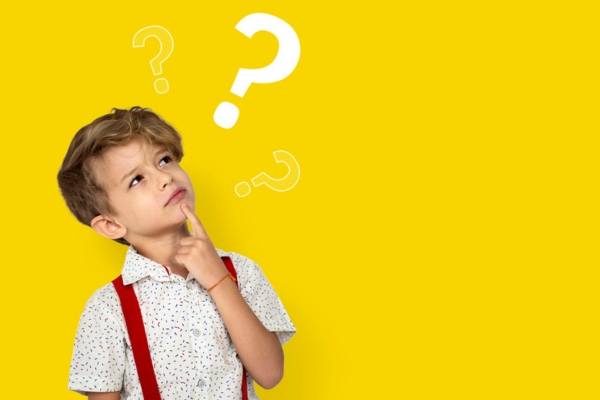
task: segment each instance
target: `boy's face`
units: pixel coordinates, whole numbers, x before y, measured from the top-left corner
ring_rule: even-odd
[[[195,196],[192,184],[187,174],[165,149],[148,143],[136,137],[124,145],[108,149],[101,157],[91,162],[94,174],[107,193],[110,204],[115,212],[111,217],[120,225],[126,228],[125,239],[133,244],[140,240],[157,238],[176,231],[187,219],[180,207],[182,202],[186,202],[193,211],[195,203]]]

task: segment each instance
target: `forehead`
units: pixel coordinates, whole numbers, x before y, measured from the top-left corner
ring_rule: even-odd
[[[99,156],[92,159],[90,164],[95,178],[103,187],[118,186],[121,182],[123,176],[141,163],[152,163],[152,157],[163,148],[159,147],[139,138],[134,138],[124,144],[108,148]]]
[[[116,162],[145,155],[153,146],[146,141],[139,138],[134,138],[124,144],[111,147],[105,150],[100,157],[108,166]]]

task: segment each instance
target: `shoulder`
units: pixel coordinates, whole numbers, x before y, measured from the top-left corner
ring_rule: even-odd
[[[112,281],[96,290],[93,294],[88,301],[88,303],[107,305],[107,306],[115,304],[120,305],[119,299],[116,291]]]
[[[239,282],[243,285],[245,283],[250,279],[257,276],[263,276],[262,270],[258,264],[251,259],[245,256],[238,253],[229,251],[229,252],[218,249],[216,249],[219,256],[224,257],[224,256],[229,257],[232,261],[237,274]]]
[[[279,301],[276,293],[262,269],[255,261],[245,256],[235,252],[226,252],[218,250],[219,255],[225,255],[232,259],[237,275],[238,286],[242,295],[252,307],[252,302],[255,301],[258,303],[263,302],[265,298],[269,301]]]
[[[285,343],[295,334],[296,329],[274,288],[270,283],[259,265],[250,258],[234,252],[225,252],[217,249],[220,256],[227,256],[231,258],[235,266],[238,277],[238,281],[241,294],[258,319],[270,332],[276,332],[281,345]]]
[[[120,301],[114,286],[112,282],[103,286],[95,291],[86,303],[82,318],[101,319],[112,319],[116,323],[120,325],[123,318]]]

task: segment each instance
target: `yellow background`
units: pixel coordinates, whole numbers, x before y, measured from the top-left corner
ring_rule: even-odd
[[[100,237],[71,217],[60,196],[55,177],[70,140],[79,128],[115,107],[146,106],[158,112],[182,133],[186,154],[183,163],[196,187],[198,215],[218,248],[238,252],[258,261],[279,294],[299,331],[285,347],[286,367],[284,381],[271,391],[258,390],[262,399],[599,399],[598,257],[599,12],[590,2],[331,2],[311,1],[167,2],[12,3],[1,12],[2,53],[1,74],[3,165],[2,213],[3,287],[1,292],[2,320],[3,398],[81,399],[66,389],[73,340],[80,313],[93,291],[119,275],[126,247]],[[270,63],[278,49],[277,39],[263,31],[249,39],[234,29],[239,20],[253,12],[266,12],[287,21],[300,37],[301,58],[293,74],[278,83],[251,86],[242,99],[229,92],[239,68],[258,68]],[[261,185],[244,198],[236,197],[233,186],[262,172],[281,178],[287,169],[273,159],[275,149],[293,153],[301,168],[300,182],[291,190],[281,194]],[[171,91],[157,95],[149,62],[158,52],[158,42],[149,39],[145,48],[132,48],[133,34],[148,25],[160,25],[172,32],[175,50],[162,67]],[[220,101],[229,101],[240,107],[240,120],[230,131],[219,128],[211,118]]]

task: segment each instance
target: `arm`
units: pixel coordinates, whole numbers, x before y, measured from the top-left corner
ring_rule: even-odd
[[[120,398],[120,392],[107,392],[103,393],[95,392],[87,392],[88,400],[119,400]]]
[[[281,380],[283,376],[283,351],[280,343],[275,333],[267,330],[253,312],[240,293],[235,282],[227,278],[214,288],[210,293],[217,306],[234,345],[246,369],[257,383],[262,387],[268,389],[275,387]],[[195,279],[203,286],[208,288],[229,273],[216,251],[197,216],[184,203],[181,208],[190,221],[195,235],[181,239],[181,245],[175,258],[177,262],[185,266]]]
[[[243,364],[256,382],[265,389],[270,389],[276,386],[283,377],[284,358],[282,348],[276,333],[268,331],[259,320],[241,295],[235,282],[231,279],[227,279],[218,285],[210,292],[217,306],[233,342],[239,354]]]

